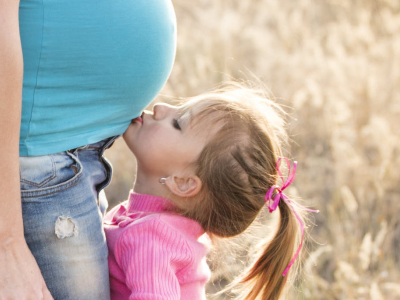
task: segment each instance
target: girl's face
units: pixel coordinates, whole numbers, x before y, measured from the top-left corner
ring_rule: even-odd
[[[133,120],[126,131],[123,135],[124,140],[137,159],[138,171],[138,176],[143,175],[156,178],[169,176],[175,172],[179,172],[188,168],[195,162],[206,144],[207,138],[207,134],[202,125],[196,125],[195,130],[190,123],[192,114],[194,113],[194,108],[184,109],[183,108],[164,104],[156,104],[153,109],[153,112],[145,111],[141,117]]]

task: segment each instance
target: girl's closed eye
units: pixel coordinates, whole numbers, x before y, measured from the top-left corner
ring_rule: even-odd
[[[181,127],[179,123],[178,119],[174,118],[173,121],[173,125],[175,129],[180,130],[181,130]]]

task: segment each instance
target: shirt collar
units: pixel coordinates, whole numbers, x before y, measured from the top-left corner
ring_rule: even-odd
[[[127,206],[127,210],[131,212],[135,212],[139,211],[144,212],[161,212],[171,210],[175,207],[173,203],[169,200],[165,198],[151,195],[143,194],[136,193],[130,190],[129,198]]]

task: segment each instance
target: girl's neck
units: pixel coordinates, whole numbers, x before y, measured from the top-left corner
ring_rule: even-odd
[[[134,192],[138,193],[143,194],[151,195],[160,197],[167,198],[168,192],[167,194],[168,190],[163,184],[159,183],[159,179],[158,177],[146,176],[143,175],[138,173],[137,176],[136,180],[134,184]]]
[[[183,198],[176,195],[170,191],[167,185],[160,183],[160,176],[149,176],[138,172],[137,175],[136,182],[135,180],[133,191],[137,193],[155,196],[165,198],[169,200],[176,206],[181,209],[185,210],[189,209],[192,204],[192,201],[196,201],[195,199],[187,198]]]

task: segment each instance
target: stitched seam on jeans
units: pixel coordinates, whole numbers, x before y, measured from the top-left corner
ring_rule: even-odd
[[[26,180],[22,178],[19,180],[22,182],[35,187],[40,188],[44,186],[44,185],[52,180],[56,177],[56,172],[54,160],[52,155],[50,155],[49,154],[52,165],[52,175],[41,182],[40,183],[36,183],[32,181]]]
[[[47,196],[55,194],[70,188],[71,187],[77,183],[83,172],[83,167],[81,163],[80,162],[78,157],[71,153],[67,152],[68,155],[77,163],[80,168],[78,173],[73,177],[65,182],[64,182],[52,187],[44,188],[40,190],[29,190],[21,191],[21,197],[26,198],[30,198]]]
[[[21,191],[21,197],[24,199],[28,198],[43,197],[59,193],[72,187],[75,186],[78,182],[82,174],[78,174],[71,182],[67,182],[64,184],[58,187],[53,187],[46,190],[25,191]],[[46,202],[44,201],[37,201],[40,202]]]

